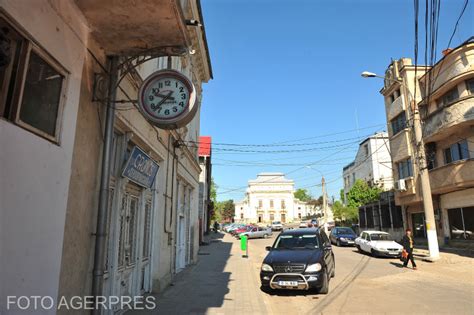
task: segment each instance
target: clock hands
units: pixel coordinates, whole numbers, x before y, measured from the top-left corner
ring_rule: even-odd
[[[171,99],[171,95],[173,92],[174,91],[169,91],[167,95],[164,95],[162,100],[155,106],[152,109],[156,110],[158,108],[168,99]],[[173,97],[172,99],[174,99]]]
[[[173,97],[158,93],[154,93],[155,96],[168,99],[173,100],[175,100],[175,98]],[[170,92],[171,94],[173,93],[171,92]]]

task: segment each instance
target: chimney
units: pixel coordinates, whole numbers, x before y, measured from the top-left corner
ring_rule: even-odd
[[[448,48],[442,51],[443,56],[449,55],[448,54],[452,51],[454,50],[452,48]]]

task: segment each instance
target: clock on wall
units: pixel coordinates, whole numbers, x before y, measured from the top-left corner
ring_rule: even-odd
[[[176,129],[184,126],[191,121],[195,115],[197,110],[196,99],[196,92],[193,84],[186,76],[179,72],[174,70],[160,70],[150,75],[142,84],[139,91],[138,100],[139,107],[141,112],[150,122],[159,127],[165,129]]]

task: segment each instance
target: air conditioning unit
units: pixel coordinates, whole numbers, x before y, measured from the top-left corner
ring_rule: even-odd
[[[395,182],[395,189],[398,191],[404,191],[408,190],[406,188],[406,184],[405,179],[401,179]]]

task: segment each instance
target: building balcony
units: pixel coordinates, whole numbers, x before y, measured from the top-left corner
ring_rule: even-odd
[[[393,162],[397,162],[404,159],[408,158],[411,154],[412,151],[411,148],[410,134],[409,129],[404,129],[390,138],[390,144],[392,159]]]
[[[405,104],[404,98],[403,96],[399,96],[388,106],[387,107],[387,120],[390,121],[399,114],[406,109]]]
[[[419,80],[423,83],[428,79],[430,73],[436,80],[433,81],[432,93],[436,93],[438,89],[442,88],[446,83],[460,77],[473,70],[474,58],[474,54],[473,43],[469,43],[457,48],[451,52],[441,60],[428,72]]]
[[[171,47],[178,50],[186,49],[189,45],[184,16],[178,0],[133,1],[127,0],[120,1],[108,0],[75,0],[76,5],[82,12],[89,23],[92,35],[99,45],[109,54],[121,54],[130,55],[142,52],[147,49],[161,47]]]
[[[425,142],[431,142],[440,140],[450,135],[458,129],[463,129],[468,125],[474,124],[474,97],[469,96],[441,108],[424,118],[423,131],[423,135]]]
[[[458,161],[433,169],[429,171],[431,189],[433,194],[440,194],[474,186],[474,159],[467,160]]]
[[[411,177],[404,179],[405,183],[405,189],[403,190],[396,188],[395,193],[395,199],[397,205],[408,205],[420,202],[421,200],[421,183],[414,177]],[[398,187],[398,184],[394,185]]]

